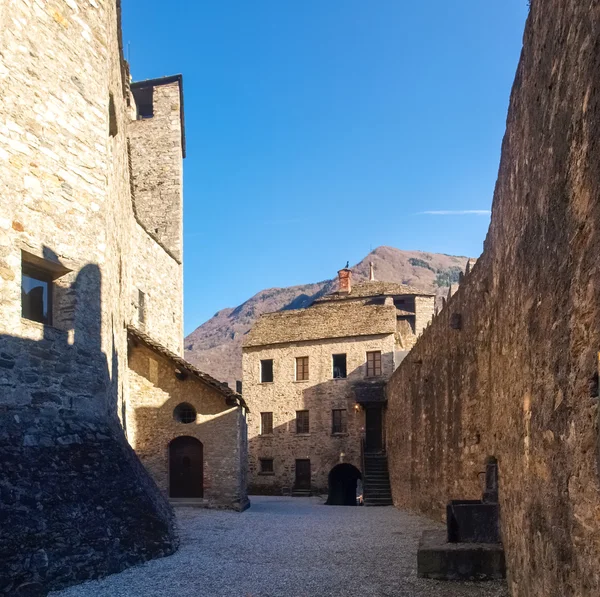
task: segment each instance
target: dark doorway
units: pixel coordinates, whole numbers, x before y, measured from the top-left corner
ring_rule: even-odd
[[[311,474],[310,459],[296,459],[295,476],[295,489],[304,490],[310,490],[311,486]]]
[[[382,411],[381,407],[371,407],[366,409],[365,415],[366,419],[365,430],[366,428],[366,444],[365,448],[367,452],[382,452]]]
[[[341,463],[332,468],[328,477],[328,498],[326,504],[331,505],[339,505],[352,506],[356,505],[356,494],[357,482],[361,477],[360,471],[352,465],[347,463]]]
[[[169,446],[169,496],[173,498],[203,498],[203,444],[197,439],[187,436],[183,436],[172,440]]]

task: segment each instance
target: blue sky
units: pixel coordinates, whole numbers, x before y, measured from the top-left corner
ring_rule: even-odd
[[[379,245],[473,256],[479,256],[487,228],[510,92],[519,56],[527,7],[527,0],[432,0],[424,2],[345,0],[172,0],[167,5],[156,0],[124,0],[123,5],[123,36],[134,80],[184,73],[187,157],[184,163],[185,323],[186,334],[224,307],[235,306],[263,288],[304,283],[330,278],[348,260],[353,264]]]

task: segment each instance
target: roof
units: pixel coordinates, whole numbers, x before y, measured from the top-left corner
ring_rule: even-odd
[[[171,361],[171,362],[195,377],[205,384],[220,392],[225,397],[228,404],[234,404],[245,408],[249,410],[245,401],[241,395],[234,391],[226,384],[201,371],[193,365],[164,346],[152,339],[146,334],[133,326],[128,325],[126,329],[129,337],[142,343],[154,352],[159,354]]]
[[[357,302],[315,305],[305,309],[281,311],[262,315],[245,337],[242,346],[247,347],[325,339],[391,334],[396,332],[396,308],[392,305],[367,305]]]
[[[184,107],[183,84],[183,78],[182,74],[173,75],[157,78],[138,81],[130,83],[130,89],[142,89],[148,87],[154,87],[162,85],[165,85],[177,82],[179,86],[180,102],[180,111],[181,133],[182,153],[182,157],[186,158],[186,147],[185,128]]]
[[[323,296],[316,300],[315,303],[323,303],[333,301],[382,296],[396,296],[407,295],[430,296],[435,296],[434,294],[426,292],[410,286],[391,282],[367,281],[351,286],[351,293],[342,293],[336,291]]]

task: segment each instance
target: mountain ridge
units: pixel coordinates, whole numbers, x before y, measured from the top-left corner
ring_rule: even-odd
[[[322,295],[337,289],[337,277],[328,280],[286,287],[272,287],[260,291],[236,307],[227,307],[220,310],[211,318],[197,328],[186,337],[184,343],[186,359],[207,373],[235,387],[235,381],[241,379],[241,347],[242,339],[258,317],[264,313],[282,310],[305,308]],[[403,283],[424,291],[435,293],[439,297],[447,293],[449,284],[457,284],[459,273],[465,269],[468,257],[420,251],[407,251],[387,246],[379,246],[351,268],[354,283],[369,280],[370,261],[374,263],[376,279],[380,281]]]

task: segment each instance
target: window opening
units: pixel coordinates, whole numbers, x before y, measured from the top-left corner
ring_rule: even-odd
[[[260,472],[263,474],[273,474],[274,472],[274,459],[260,459]]]
[[[308,434],[310,429],[309,426],[309,410],[303,410],[301,411],[296,411],[296,433],[301,434]]]
[[[296,380],[299,381],[309,380],[309,357],[296,357]]]
[[[52,325],[52,302],[53,286],[51,274],[26,262],[22,262],[21,300],[22,306],[22,317],[34,321],[47,325]]]
[[[268,359],[266,360],[261,360],[261,383],[268,383],[273,382],[274,377],[273,372],[273,359]]]
[[[185,424],[189,424],[195,422],[197,417],[197,413],[195,408],[191,404],[187,403],[179,403],[174,410],[173,415],[175,420],[181,423]]]
[[[346,354],[332,354],[333,368],[333,379],[347,378],[347,373]]]
[[[366,374],[368,378],[369,377],[379,376],[382,374],[381,361],[381,351],[373,351],[371,352],[367,352],[367,370]]]
[[[347,421],[346,413],[347,413],[346,409],[332,409],[332,434],[346,433],[347,429],[346,421]]]
[[[269,435],[273,434],[273,412],[261,412],[261,435]]]

